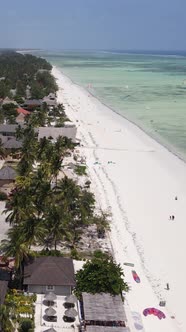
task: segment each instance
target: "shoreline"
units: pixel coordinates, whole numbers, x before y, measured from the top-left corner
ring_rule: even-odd
[[[136,285],[131,277],[131,269],[124,267],[126,280],[133,290],[126,296],[131,312],[138,312],[143,322],[143,331],[149,332],[160,331],[184,331],[184,299],[180,298],[184,290],[184,275],[186,268],[183,264],[184,260],[185,244],[184,234],[185,230],[185,210],[186,190],[184,184],[186,169],[186,164],[135,125],[102,104],[96,98],[91,96],[84,88],[75,84],[58,69],[53,69],[53,74],[58,80],[59,85],[58,98],[64,103],[67,115],[72,121],[77,122],[79,138],[83,144],[79,151],[86,156],[88,169],[90,174],[92,185],[91,189],[96,193],[96,198],[103,209],[110,209],[112,213],[112,219],[110,237],[117,262],[123,266],[124,262],[131,261],[135,263],[135,269],[139,274],[142,281],[141,285]],[[161,299],[167,300],[167,306],[161,309],[166,313],[167,319],[163,321],[156,321],[151,317],[145,318],[142,314],[145,307],[152,306],[157,307]],[[176,216],[176,223],[172,224],[167,218],[172,211]],[[171,289],[168,294],[164,289],[167,281],[171,284]],[[181,250],[174,247],[176,233]],[[108,160],[114,160],[113,165],[108,165]],[[175,203],[174,198],[178,194],[179,201]],[[101,165],[94,165],[98,159]],[[175,316],[174,321],[170,316]]]
[[[91,92],[85,87],[82,86],[67,75],[58,67],[53,65],[53,68],[57,68],[56,69],[61,71],[62,75],[63,75],[73,84],[79,88],[84,90],[88,94],[92,96],[92,98],[93,98],[112,112],[116,114],[120,117],[124,119],[132,125],[137,128],[150,138],[167,150],[167,151],[173,155],[178,158],[186,164],[186,156],[183,155],[182,152],[177,151],[175,147],[166,141],[163,137],[154,135],[141,125],[129,118],[125,115],[120,113],[120,112],[108,105],[103,101],[102,101],[100,97]]]

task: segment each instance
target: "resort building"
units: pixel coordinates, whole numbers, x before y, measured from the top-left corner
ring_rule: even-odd
[[[85,331],[90,332],[114,332],[112,331],[119,332],[129,332],[129,330],[126,326],[127,319],[125,313],[123,304],[120,296],[113,296],[107,293],[96,294],[82,293],[82,306],[81,311],[83,320],[83,324],[85,328]]]
[[[36,109],[37,108],[41,108],[43,101],[39,99],[27,99],[26,101],[25,99],[23,106],[22,104],[23,108],[25,108],[27,110],[32,111]]]
[[[68,123],[63,126],[65,127],[43,127],[35,128],[36,135],[38,132],[38,140],[39,140],[44,137],[49,138],[49,137],[55,140],[60,136],[65,137],[65,136],[70,139],[74,142],[76,142],[76,138],[77,128],[74,124],[69,125],[69,123]],[[13,137],[15,137],[17,128],[18,128],[18,124],[14,124],[6,125],[2,124],[1,126],[0,124],[0,136],[12,138]],[[22,128],[26,127],[20,122],[22,122],[22,118],[21,117],[19,124]]]
[[[11,138],[7,140],[3,143],[3,145],[6,150],[11,150],[9,151],[16,150],[17,150],[21,148],[22,146],[22,142],[17,140],[13,137],[14,138]]]
[[[49,95],[44,97],[43,99],[43,103],[45,103],[48,105],[46,106],[55,107],[57,106],[57,102],[56,98],[55,93],[50,93]]]
[[[16,118],[16,123],[21,125],[24,124],[25,120],[25,115],[22,113],[20,113]]]
[[[40,294],[45,294],[52,291],[57,295],[61,295],[65,296],[71,294],[73,289],[75,286],[75,279],[73,262],[70,258],[47,256],[35,258],[33,262],[25,265],[24,270],[24,279],[23,283],[24,287],[28,292]]]
[[[20,107],[18,108],[17,109],[17,113],[19,114],[28,115],[32,113],[28,111],[21,107]]]
[[[55,127],[39,127],[38,139],[42,138],[44,137],[49,138],[49,137],[55,140],[60,136],[64,137],[65,136],[70,139],[74,142],[76,142],[76,137],[77,129],[75,125],[71,125],[73,126]]]
[[[7,97],[3,100],[2,105],[12,104],[17,105],[18,105],[16,101],[13,100],[8,97]]]
[[[7,136],[12,137],[16,135],[16,131],[18,126],[19,125],[13,124],[6,125],[2,124],[0,126],[0,135],[5,136]]]

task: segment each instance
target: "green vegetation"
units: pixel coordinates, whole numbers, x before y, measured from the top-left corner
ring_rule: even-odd
[[[7,194],[4,192],[0,191],[0,201],[4,201],[7,200]]]
[[[76,165],[75,169],[75,173],[80,176],[86,175],[86,166],[82,165]]]
[[[34,316],[34,303],[36,300],[36,296],[34,295],[24,295],[24,293],[15,289],[11,289],[13,290],[9,290],[9,292],[6,296],[5,300],[5,304],[10,310],[12,318],[13,317],[17,317],[21,318],[24,313],[26,315],[29,316],[27,317],[32,319]]]
[[[23,321],[22,319],[19,330],[21,332],[27,332],[31,331],[32,328],[33,330],[34,325],[32,320],[30,319],[24,319]]]
[[[14,332],[16,329],[18,323],[19,325],[19,331],[26,332],[32,328],[34,328],[34,312],[35,310],[34,303],[36,300],[36,295],[24,295],[22,291],[19,291],[15,289],[11,289],[13,290],[9,290],[9,292],[6,296],[5,300],[5,304],[0,306],[0,315],[1,327],[3,331],[8,332]],[[27,316],[27,318],[24,317]]]
[[[122,291],[128,292],[129,288],[126,282],[124,282],[124,274],[121,266],[115,263],[112,257],[107,255],[100,252],[96,252],[92,260],[88,261],[84,264],[83,268],[76,273],[76,283],[77,283],[75,291],[79,298],[83,292],[94,293],[92,294],[99,293],[109,293],[113,295],[117,295],[122,294]]]
[[[58,182],[58,175],[63,163],[63,158],[73,152],[74,144],[66,137],[59,137],[55,143],[45,137],[38,141],[34,128],[31,124],[28,124],[25,129],[20,129],[18,134],[23,140],[20,161],[18,164],[17,169],[19,175],[16,180],[15,186],[9,196],[5,212],[6,214],[6,221],[10,223],[11,227],[8,231],[8,239],[4,239],[1,245],[1,249],[6,256],[14,256],[15,258],[18,275],[22,277],[24,262],[30,259],[33,254],[32,248],[36,245],[40,245],[44,248],[53,248],[57,255],[58,246],[62,244],[70,249],[73,257],[77,256],[76,247],[88,226],[94,225],[107,228],[109,222],[104,219],[101,213],[99,217],[95,212],[95,199],[93,194],[85,187],[80,186],[74,181],[66,177]]]
[[[7,124],[14,124],[16,123],[17,111],[16,112],[17,106],[13,103],[6,103],[8,104],[4,104],[0,110],[0,121],[3,123],[5,120]]]
[[[26,97],[26,89],[29,84],[30,90],[32,98],[42,98],[50,92],[54,92],[57,91],[57,86],[54,78],[50,73],[52,66],[44,59],[33,56],[29,54],[24,55],[14,52],[5,52],[0,54],[0,77],[5,78],[0,81],[0,98],[12,97],[11,89],[16,89],[16,97],[17,101],[21,97]]]
[[[5,305],[0,305],[0,318],[1,326],[1,330],[5,332],[12,332],[14,331],[12,323],[10,319],[10,309]]]

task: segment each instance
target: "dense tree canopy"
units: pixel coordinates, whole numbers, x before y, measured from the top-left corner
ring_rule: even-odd
[[[122,269],[120,265],[116,264],[113,259],[113,258],[106,255],[102,255],[96,256],[90,261],[88,261],[84,264],[83,268],[76,273],[76,292],[77,296],[81,296],[81,292],[86,292],[95,294],[96,293],[109,293],[113,295],[118,295],[122,293],[122,291],[126,291],[130,290],[126,282],[124,282],[124,274]]]
[[[11,89],[16,89],[17,96],[26,97],[26,89],[28,85],[31,87],[31,94],[33,93],[32,98],[42,98],[50,92],[54,92],[57,91],[57,86],[54,77],[49,73],[52,67],[45,59],[41,58],[28,54],[25,55],[14,52],[2,52],[0,55],[0,98],[4,98],[7,96],[11,96]]]

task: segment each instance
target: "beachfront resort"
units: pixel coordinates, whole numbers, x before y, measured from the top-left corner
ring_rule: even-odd
[[[0,288],[2,330],[14,332],[18,329],[57,332],[65,329],[95,332],[99,330],[112,332],[144,330],[151,332],[161,331],[178,332],[177,326],[183,326],[184,306],[180,300],[184,288],[184,275],[179,273],[179,282],[175,282],[178,277],[176,265],[180,266],[184,260],[184,250],[175,250],[175,230],[181,247],[184,247],[184,198],[183,186],[185,175],[185,164],[135,126],[103,105],[86,91],[76,85],[59,70],[40,60],[30,77],[16,84],[15,77],[14,55],[9,61],[10,75],[8,82],[3,79],[0,84],[1,100],[1,150],[0,188],[1,200],[1,254],[2,258]],[[53,260],[69,259],[71,268],[66,271],[69,265],[55,262]],[[45,88],[45,76],[52,73],[56,79],[49,78],[49,87]],[[26,61],[36,61],[35,57],[25,57]],[[170,219],[170,215],[175,215],[174,220]],[[22,65],[22,74],[26,70]],[[14,84],[9,86],[11,79]],[[3,61],[7,61],[6,55]],[[174,269],[172,262],[174,257]]]
[[[7,84],[6,77],[0,83],[0,110],[1,122],[0,126],[1,164],[0,175],[1,219],[2,226],[0,250],[0,310],[1,330],[6,332],[23,331],[21,332],[34,331],[38,332],[83,331],[96,332],[97,330],[115,332],[126,332],[130,331],[124,305],[124,292],[128,292],[128,286],[124,279],[123,269],[115,262],[108,234],[110,230],[110,216],[109,212],[100,208],[90,188],[91,184],[87,168],[86,159],[79,151],[81,142],[77,137],[77,122],[73,122],[67,117],[63,103],[58,102],[56,94],[58,88],[53,77],[50,72],[51,66],[43,59],[17,54],[7,57],[6,53],[0,56],[0,71],[3,62],[9,64],[9,70],[5,75],[10,76]],[[22,70],[23,81],[18,83],[16,79],[16,70]],[[14,63],[16,57],[21,64],[16,67]],[[24,71],[25,58],[27,63],[27,76]],[[14,78],[14,84],[9,87],[12,74]],[[29,66],[31,69],[34,61],[34,72],[28,71]]]

